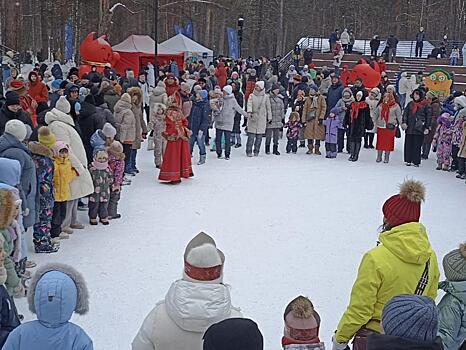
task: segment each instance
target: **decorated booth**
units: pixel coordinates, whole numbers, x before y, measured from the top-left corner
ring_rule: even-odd
[[[114,67],[115,71],[119,74],[123,75],[127,68],[132,69],[137,75],[140,71],[142,67],[146,66],[149,62],[153,64],[155,55],[155,41],[150,36],[144,35],[131,35],[122,42],[116,45],[111,49],[119,55],[119,60]],[[174,59],[180,68],[184,66],[184,53],[179,51],[172,50],[157,43],[157,62],[159,66],[169,63],[171,59]]]

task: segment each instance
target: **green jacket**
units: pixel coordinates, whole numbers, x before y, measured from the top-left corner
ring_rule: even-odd
[[[360,329],[365,327],[376,332],[381,332],[380,320],[384,305],[393,297],[402,294],[413,294],[425,269],[427,261],[429,261],[429,282],[423,294],[436,299],[439,276],[437,257],[433,251],[427,236],[425,227],[421,223],[413,222],[398,226],[388,231],[381,233],[379,238],[382,243],[365,254],[360,265],[357,278],[352,289],[350,302],[337,328],[336,339],[339,343],[349,342]]]
[[[15,269],[15,265],[11,257],[11,255],[14,249],[14,244],[12,240],[11,236],[7,229],[0,229],[2,235],[4,240],[4,244],[3,248],[5,254],[4,265],[7,272],[7,279],[5,285],[7,289],[9,294],[13,296],[21,290],[20,279],[17,274]]]
[[[438,306],[439,316],[439,335],[442,339],[445,350],[456,350],[460,348],[462,344],[466,339],[466,281],[456,282],[445,281],[439,284],[439,288],[443,290],[447,293],[442,299]]]

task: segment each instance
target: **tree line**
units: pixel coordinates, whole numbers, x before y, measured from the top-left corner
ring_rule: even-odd
[[[237,18],[244,17],[244,32],[242,48],[243,56],[282,55],[290,50],[302,36],[327,37],[336,28],[348,28],[353,30],[358,38],[370,38],[377,33],[382,39],[392,33],[402,39],[412,39],[421,25],[426,29],[428,40],[441,40],[445,34],[452,40],[466,40],[466,0],[397,0],[385,1],[359,0],[356,7],[353,1],[344,0],[159,0],[157,26],[159,43],[174,35],[174,26],[192,20],[194,29],[194,39],[214,50],[215,54],[228,54],[226,27],[236,27]],[[65,33],[65,23],[69,21],[74,30],[74,50],[78,54],[80,41],[91,31],[102,31],[98,34],[108,34],[111,45],[118,43],[131,34],[148,34],[153,36],[155,19],[155,0],[0,0],[0,44],[20,52],[30,50],[46,58],[53,52],[64,53]]]

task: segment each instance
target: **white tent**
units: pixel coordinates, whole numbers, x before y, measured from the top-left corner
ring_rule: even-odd
[[[182,34],[178,34],[162,43],[160,45],[167,49],[172,50],[176,52],[184,52],[185,56],[185,59],[189,57],[195,57],[203,61],[207,65],[211,63],[213,59],[213,51],[210,49],[203,46],[191,39],[187,37]]]
[[[155,45],[155,41],[151,37],[147,35],[131,35],[122,42],[112,47],[113,51],[120,52],[135,53],[154,54]],[[157,43],[157,50],[159,55],[168,55],[177,54],[181,52],[182,50],[175,51],[168,48]]]

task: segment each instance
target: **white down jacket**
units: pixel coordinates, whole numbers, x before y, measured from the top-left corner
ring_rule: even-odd
[[[164,301],[159,302],[146,318],[132,344],[132,350],[202,350],[202,338],[205,332],[211,325],[228,318],[242,317],[239,309],[232,307],[229,286],[221,284],[212,284],[196,283],[179,280],[173,283],[166,296]]]

